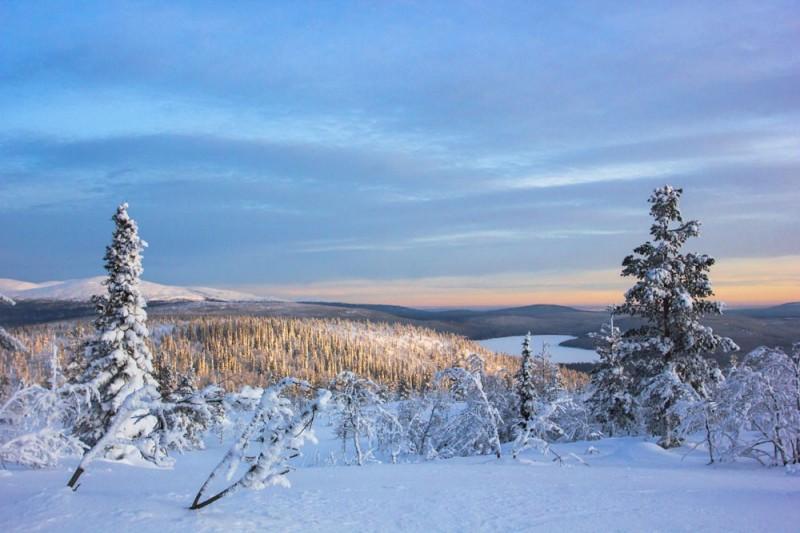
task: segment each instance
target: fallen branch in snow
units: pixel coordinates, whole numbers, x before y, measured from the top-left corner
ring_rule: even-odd
[[[571,452],[569,455],[578,461],[585,466],[589,467],[590,465],[576,454]]]
[[[200,488],[189,509],[195,510],[200,509],[243,488],[259,490],[278,483],[288,487],[289,483],[285,476],[291,469],[287,461],[300,455],[299,449],[305,441],[314,439],[313,433],[309,431],[317,412],[325,408],[331,394],[326,389],[319,389],[315,398],[309,402],[300,413],[294,413],[290,400],[280,395],[288,386],[297,386],[309,390],[313,388],[306,382],[292,378],[285,378],[278,383],[264,390],[256,412],[251,421],[220,462],[214,469]],[[204,499],[205,493],[212,482],[223,470],[227,469],[226,479],[231,480],[242,459],[246,458],[246,450],[255,436],[261,443],[261,449],[255,461],[239,479],[214,495]]]

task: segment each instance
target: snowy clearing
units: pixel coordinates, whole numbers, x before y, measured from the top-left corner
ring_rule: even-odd
[[[51,531],[229,531],[553,531],[796,531],[800,518],[800,476],[785,474],[785,470],[742,463],[706,467],[704,454],[698,450],[684,458],[687,448],[667,451],[641,438],[623,438],[555,445],[568,462],[561,467],[531,450],[519,461],[484,456],[392,465],[373,463],[362,467],[341,465],[340,443],[320,420],[320,444],[306,447],[297,470],[289,474],[292,488],[272,487],[262,491],[243,491],[199,511],[187,510],[196,491],[226,450],[217,443],[205,451],[181,454],[174,469],[140,468],[108,462],[93,463],[75,494],[64,486],[75,461],[52,470],[0,470],[0,529],[10,532]],[[568,454],[573,453],[591,465],[586,467]],[[593,446],[597,453],[586,453]]]
[[[598,354],[593,350],[560,346],[560,343],[577,338],[569,335],[532,335],[531,349],[535,353],[541,352],[544,343],[548,346],[551,356],[551,361],[557,363],[567,363],[594,362],[598,360]],[[501,337],[476,341],[484,347],[497,353],[502,353],[519,356],[524,335],[517,336]]]

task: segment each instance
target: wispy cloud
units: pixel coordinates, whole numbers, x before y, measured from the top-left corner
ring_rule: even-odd
[[[657,164],[629,164],[587,167],[582,169],[568,169],[561,172],[550,172],[522,177],[497,180],[490,183],[488,188],[505,189],[535,189],[607,182],[669,177],[692,167],[684,163],[670,162]]]
[[[482,243],[520,240],[525,234],[511,230],[478,230],[456,233],[423,235],[392,241],[357,242],[353,239],[308,242],[300,245],[296,250],[303,253],[342,252],[381,251],[401,251],[424,247],[440,247],[469,246]]]
[[[296,250],[303,253],[342,252],[381,251],[397,251],[410,250],[415,248],[442,247],[459,247],[543,239],[566,239],[580,237],[603,237],[630,234],[631,230],[615,229],[569,229],[565,228],[536,231],[528,231],[501,229],[490,229],[438,234],[421,235],[393,241],[357,242],[353,239],[322,241],[314,241],[300,244]]]

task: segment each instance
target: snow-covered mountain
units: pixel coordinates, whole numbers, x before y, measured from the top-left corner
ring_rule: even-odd
[[[37,283],[0,278],[0,292],[15,299],[24,300],[55,300],[88,301],[92,295],[105,293],[105,287],[101,284],[105,277],[99,276],[90,278],[61,281],[52,281]],[[274,298],[257,296],[252,294],[229,290],[201,287],[186,287],[166,285],[150,282],[142,281],[141,285],[145,299],[152,301],[203,301],[207,300],[230,301],[278,301]]]

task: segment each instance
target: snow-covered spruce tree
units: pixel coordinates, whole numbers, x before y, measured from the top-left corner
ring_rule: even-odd
[[[655,190],[649,199],[650,213],[654,220],[650,230],[652,239],[634,249],[634,253],[624,258],[622,275],[635,278],[637,282],[625,293],[625,303],[614,307],[614,313],[641,318],[644,324],[625,332],[620,347],[635,370],[636,387],[644,394],[640,400],[648,430],[660,437],[660,444],[666,448],[680,444],[673,432],[680,423],[680,414],[672,408],[689,391],[681,385],[688,385],[701,399],[709,396],[711,384],[722,378],[716,364],[707,357],[717,350],[730,351],[738,348],[732,340],[714,334],[712,329],[699,323],[703,316],[721,314],[722,304],[706,299],[714,294],[707,274],[715,260],[707,255],[681,252],[687,240],[699,234],[699,222],[692,220],[684,222],[678,206],[682,191],[667,185]]]
[[[127,203],[122,203],[112,218],[115,228],[111,244],[107,246],[104,258],[108,276],[104,282],[108,294],[93,297],[98,312],[94,338],[85,346],[86,368],[78,382],[92,391],[94,397],[89,411],[76,425],[76,435],[90,447],[84,459],[100,456],[119,458],[135,453],[147,460],[158,463],[165,459],[164,450],[159,448],[156,439],[149,438],[159,421],[148,408],[148,403],[159,399],[150,350],[145,342],[149,334],[146,324],[145,300],[140,291],[141,261],[142,251],[148,245],[139,236],[136,222],[129,216]],[[73,488],[88,461],[84,461],[68,483]]]
[[[600,425],[606,435],[611,436],[628,433],[635,426],[637,407],[632,379],[624,361],[624,354],[621,349],[622,335],[619,327],[615,326],[612,312],[609,322],[602,325],[601,331],[589,334],[595,341],[595,347],[600,360],[592,372],[587,402],[591,415]]]
[[[523,451],[533,446],[545,455],[552,453],[560,461],[560,456],[550,447],[550,443],[558,440],[569,441],[584,438],[594,438],[583,403],[577,400],[563,385],[558,366],[550,361],[548,345],[544,345],[539,353],[531,355],[528,338],[523,344],[523,351],[529,351],[529,362],[522,361],[520,373],[517,378],[517,393],[520,394],[520,383],[523,378],[528,380],[526,388],[527,406],[524,412],[528,417],[523,423],[522,419],[518,422],[512,452],[513,457],[517,458]],[[524,411],[520,408],[521,416]]]
[[[290,400],[283,395],[287,388],[296,387],[306,390],[313,389],[308,383],[294,378],[285,378],[278,383],[264,390],[253,417],[218,465],[214,469],[200,488],[190,508],[194,510],[202,508],[222,498],[243,489],[259,490],[274,485],[290,486],[287,474],[292,470],[288,461],[300,455],[300,448],[306,440],[316,441],[311,427],[317,412],[326,408],[331,396],[330,392],[324,389],[317,390],[315,397],[305,403],[301,410],[295,411]],[[256,457],[242,475],[212,496],[205,495],[219,475],[224,475],[228,481],[232,479],[243,460],[247,460],[251,448]]]
[[[462,400],[464,405],[459,413],[442,427],[435,438],[437,454],[443,457],[463,456],[492,453],[500,459],[501,453],[499,434],[499,427],[502,422],[499,412],[489,400],[483,388],[484,362],[480,356],[472,353],[467,360],[465,367],[452,367],[439,372],[436,377],[437,384],[442,385],[448,384],[453,395]]]
[[[532,438],[541,446],[546,442],[545,438],[556,426],[550,419],[555,412],[550,403],[554,395],[551,385],[554,381],[552,377],[553,371],[550,367],[547,354],[547,348],[543,346],[542,353],[534,355],[531,349],[531,336],[529,332],[523,340],[520,367],[515,380],[515,389],[519,403],[519,414],[515,434],[515,442],[512,453],[515,459],[520,452],[528,447]]]
[[[0,326],[0,349],[11,351],[17,351],[22,352],[27,351],[25,347],[17,338],[13,336]],[[0,293],[0,304],[4,304],[13,306],[16,305],[14,300]]]
[[[523,433],[531,420],[535,414],[536,402],[538,398],[538,392],[535,385],[535,381],[537,373],[534,364],[534,358],[532,354],[530,346],[531,342],[531,334],[529,331],[523,341],[521,355],[520,368],[515,377],[515,391],[517,395],[519,404],[519,411],[517,427],[517,434]]]

